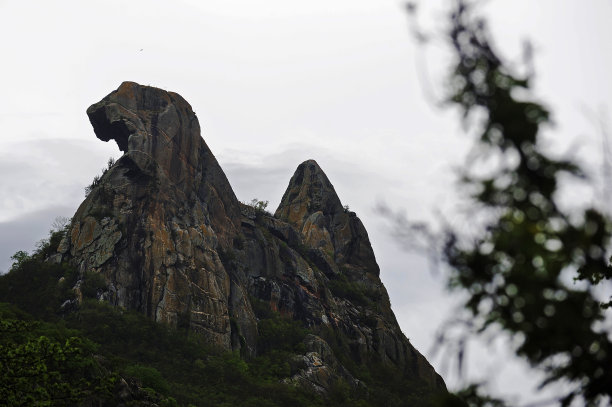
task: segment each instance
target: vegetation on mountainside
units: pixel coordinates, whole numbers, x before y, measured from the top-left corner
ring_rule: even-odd
[[[356,305],[367,307],[373,307],[381,298],[380,293],[372,289],[370,289],[363,283],[355,281],[349,281],[345,274],[339,274],[330,280],[328,285],[331,292],[336,296],[347,299]]]
[[[107,167],[106,167],[102,169],[102,173],[103,174],[94,176],[94,178],[91,184],[85,187],[85,196],[87,197],[100,183],[101,179],[110,169],[115,163],[116,162],[114,158],[110,157],[107,162]]]
[[[92,342],[79,336],[78,332],[67,328],[60,324],[55,325],[31,320],[30,316],[7,304],[0,303],[0,400],[10,406],[23,406],[42,405],[65,406],[74,405],[84,400],[95,398],[112,398],[112,391],[117,380],[117,376],[104,371],[93,356],[97,346]]]
[[[205,344],[202,337],[180,326],[176,330],[148,320],[142,314],[109,305],[96,299],[105,282],[99,274],[89,272],[80,277],[74,268],[66,264],[55,264],[46,260],[55,253],[67,229],[63,227],[41,243],[36,253],[17,252],[9,273],[0,277],[0,397],[14,405],[36,405],[63,406],[85,404],[112,406],[122,402],[119,396],[128,394],[128,405],[138,406],[153,403],[163,406],[321,406],[328,405],[352,407],[429,405],[430,390],[403,372],[373,360],[361,361],[353,354],[343,333],[313,327],[329,342],[338,358],[366,386],[357,391],[341,380],[334,384],[328,395],[324,396],[280,382],[306,366],[298,355],[305,353],[304,337],[312,332],[299,321],[289,319],[272,310],[267,302],[250,297],[258,322],[258,356],[246,360],[237,352],[225,352]],[[72,289],[79,279],[83,301],[79,304]]]
[[[258,200],[257,198],[253,198],[250,202],[245,204],[252,207],[258,211],[260,211],[268,213],[267,208],[269,204],[269,201]]]

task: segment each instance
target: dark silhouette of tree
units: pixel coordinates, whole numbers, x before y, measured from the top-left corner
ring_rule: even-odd
[[[566,406],[576,399],[588,404],[596,404],[612,398],[612,345],[608,334],[600,325],[612,301],[603,302],[594,295],[593,288],[611,279],[612,273],[607,256],[611,230],[609,221],[593,207],[578,213],[566,213],[557,204],[560,176],[586,177],[579,165],[572,160],[555,158],[543,151],[539,137],[541,129],[551,121],[549,111],[529,94],[530,77],[515,74],[493,49],[484,19],[474,16],[474,3],[458,0],[452,10],[448,37],[456,60],[451,74],[449,103],[462,109],[465,125],[476,118],[477,126],[470,126],[477,134],[473,150],[478,158],[495,158],[496,165],[478,168],[479,159],[473,160],[461,169],[461,185],[470,195],[479,230],[474,237],[447,225],[443,236],[439,236],[441,257],[449,269],[448,280],[449,289],[469,294],[464,304],[468,317],[464,319],[465,330],[458,342],[463,343],[469,337],[501,329],[517,341],[516,354],[544,372],[545,378],[542,386],[559,381],[566,384],[566,391],[554,401]],[[478,395],[477,387],[472,386],[459,395],[469,405],[504,406],[502,401]],[[456,399],[446,400],[446,405],[455,405]],[[412,228],[423,232],[422,224]]]

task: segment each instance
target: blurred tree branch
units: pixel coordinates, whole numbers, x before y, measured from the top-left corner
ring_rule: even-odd
[[[515,339],[517,355],[546,374],[542,387],[554,382],[570,383],[566,391],[552,402],[565,406],[576,400],[592,406],[612,397],[612,345],[609,334],[600,327],[610,302],[601,302],[592,291],[594,287],[608,282],[612,277],[608,257],[611,229],[610,221],[595,208],[585,208],[580,214],[564,212],[557,203],[560,176],[569,176],[585,179],[585,173],[574,160],[553,157],[544,152],[539,142],[541,128],[551,122],[549,111],[529,93],[532,71],[530,47],[526,53],[528,73],[522,76],[513,72],[497,53],[491,43],[485,20],[474,13],[475,2],[456,0],[450,16],[450,27],[447,38],[453,50],[455,61],[450,75],[448,105],[457,107],[462,111],[464,124],[476,133],[473,150],[475,154],[460,171],[461,188],[471,192],[471,204],[484,220],[476,237],[445,223],[442,233],[436,234],[424,223],[398,222],[398,237],[430,252],[448,268],[447,282],[449,289],[467,294],[464,306],[469,315],[464,332],[456,341],[459,367],[463,362],[464,345],[469,337],[500,330]],[[474,385],[457,394],[469,406],[504,406],[503,401],[479,394],[479,386]],[[412,3],[407,10],[414,14],[418,8]],[[450,399],[442,403],[450,406],[457,402]],[[424,44],[426,37],[419,35],[417,41]],[[484,159],[489,160],[485,172],[482,167]],[[443,333],[439,339],[443,342],[447,340]],[[387,216],[394,217],[393,212],[387,211]]]

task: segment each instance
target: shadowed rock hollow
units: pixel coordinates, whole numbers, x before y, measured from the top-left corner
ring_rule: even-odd
[[[208,342],[229,350],[240,350],[247,358],[257,354],[258,319],[254,311],[256,304],[265,304],[285,318],[301,321],[311,332],[303,342],[307,350],[302,356],[304,368],[285,380],[324,392],[340,377],[354,387],[361,384],[340,361],[349,359],[358,365],[378,362],[397,367],[407,376],[433,390],[445,390],[444,382],[422,355],[411,345],[400,329],[391,308],[365,228],[357,216],[343,207],[330,181],[315,161],[309,160],[298,166],[274,216],[239,202],[220,166],[200,135],[198,119],[187,102],[178,94],[125,81],[119,88],[89,108],[87,112],[97,137],[104,141],[115,140],[124,153],[92,189],[73,217],[70,232],[59,246],[58,261],[69,261],[77,267],[83,279],[94,273],[102,275],[106,284],[98,293],[98,298],[115,305],[140,311],[156,321],[188,328],[206,337]]]

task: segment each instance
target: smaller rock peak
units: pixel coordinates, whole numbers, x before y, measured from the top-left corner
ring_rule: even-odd
[[[314,160],[307,160],[298,166],[293,176],[277,210],[275,216],[291,224],[300,231],[306,245],[311,248],[320,250],[338,265],[346,265],[353,269],[378,275],[379,269],[366,231],[359,218],[345,210],[333,186],[324,172]]]
[[[325,217],[343,211],[342,205],[333,186],[324,172],[315,160],[309,159],[300,164],[297,168],[289,183],[288,187],[275,214],[279,218],[290,222],[300,228],[306,219],[312,214],[321,211]]]

